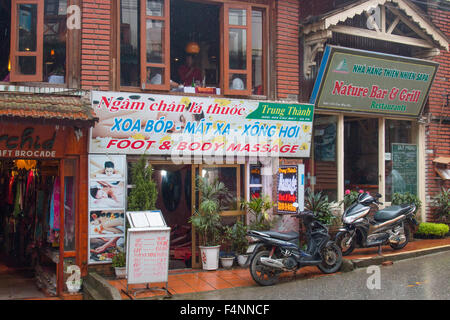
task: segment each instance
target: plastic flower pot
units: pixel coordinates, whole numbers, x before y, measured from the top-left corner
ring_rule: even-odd
[[[216,246],[212,246],[208,247],[203,246],[199,246],[201,253],[202,266],[203,270],[217,270],[219,266],[219,257],[220,245]]]
[[[222,266],[227,269],[231,268],[233,265],[234,259],[236,258],[232,257],[220,257],[220,261]]]

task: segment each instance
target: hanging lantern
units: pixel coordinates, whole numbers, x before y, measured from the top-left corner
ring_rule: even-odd
[[[200,48],[198,44],[199,43],[193,42],[189,42],[186,46],[185,51],[190,54],[198,54],[200,52]]]

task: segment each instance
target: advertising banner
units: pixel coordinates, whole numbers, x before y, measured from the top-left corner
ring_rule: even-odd
[[[432,61],[411,58],[333,46],[327,46],[325,50],[313,91],[310,101],[317,108],[374,113],[415,117],[419,116],[425,103],[439,64]]]
[[[291,214],[295,214],[299,206],[298,181],[299,177],[298,166],[296,165],[283,165],[279,167],[278,174],[277,202],[277,208],[278,213]]]
[[[222,155],[280,157],[309,157],[314,106],[307,104],[293,104],[221,98],[195,97],[168,95],[141,94],[93,91],[92,106],[100,120],[91,131],[90,152],[95,153],[174,155]]]

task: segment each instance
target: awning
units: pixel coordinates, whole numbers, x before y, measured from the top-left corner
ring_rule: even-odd
[[[49,124],[71,125],[79,127],[92,127],[98,119],[90,106],[90,102],[78,96],[73,96],[50,94],[39,94],[0,92],[0,120],[19,121],[30,121]]]

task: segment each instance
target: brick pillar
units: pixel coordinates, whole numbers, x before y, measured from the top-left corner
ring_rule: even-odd
[[[426,158],[426,190],[427,202],[426,207],[427,221],[434,221],[435,217],[433,215],[429,200],[441,191],[441,187],[450,188],[450,181],[445,181],[441,179],[435,171],[435,164],[431,161],[440,156],[450,156],[450,125],[448,121],[450,114],[450,108],[447,97],[450,93],[449,89],[450,73],[450,52],[441,49],[440,55],[432,59],[440,64],[439,68],[429,95],[428,104],[428,110],[431,121],[426,128],[426,147],[427,151]],[[445,11],[434,8],[429,8],[428,12],[434,24],[450,39],[450,15]]]
[[[275,37],[276,91],[278,99],[286,99],[290,95],[299,95],[299,78],[300,74],[299,61],[299,18],[300,10],[299,1],[295,0],[278,0],[276,3],[276,32]]]
[[[82,0],[82,32],[81,55],[81,85],[83,90],[110,90],[112,86],[111,80],[111,76],[112,65],[111,60],[112,37],[111,33],[112,13],[112,3],[108,0]]]

